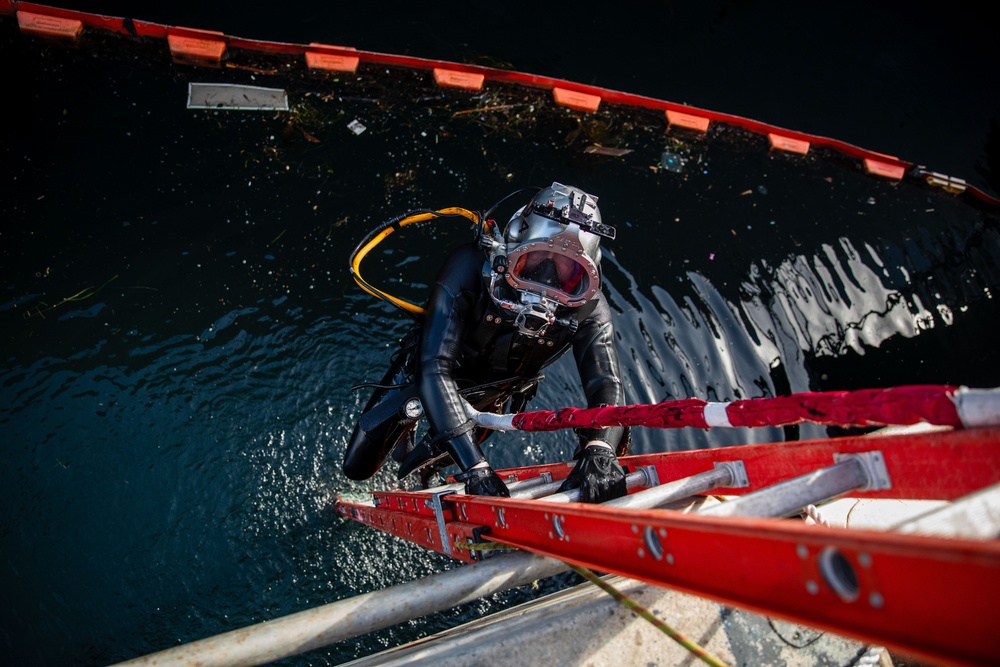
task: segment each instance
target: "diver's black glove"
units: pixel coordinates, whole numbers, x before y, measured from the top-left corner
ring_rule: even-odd
[[[510,493],[506,485],[489,466],[473,468],[455,476],[456,481],[465,482],[465,493],[471,495],[510,497]]]
[[[624,471],[618,462],[613,449],[608,446],[591,444],[583,449],[574,468],[558,490],[567,491],[579,488],[581,492],[581,502],[600,503],[626,495],[627,489]]]

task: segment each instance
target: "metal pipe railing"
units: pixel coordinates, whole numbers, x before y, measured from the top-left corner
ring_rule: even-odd
[[[566,571],[569,567],[561,561],[525,552],[518,552],[499,556],[390,588],[361,595],[179,646],[121,663],[118,667],[188,667],[195,664],[204,667],[252,667],[309,651],[472,601]]]

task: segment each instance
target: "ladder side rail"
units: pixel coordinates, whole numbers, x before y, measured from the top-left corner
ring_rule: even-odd
[[[453,501],[465,505],[463,513],[472,524],[496,518],[499,507],[504,520],[493,525],[488,539],[595,569],[674,588],[734,606],[883,645],[926,659],[954,664],[983,664],[1000,662],[1000,647],[995,630],[995,602],[1000,592],[1000,543],[819,527],[782,519],[710,516],[574,504],[543,506],[529,501],[497,500],[460,496]]]
[[[904,434],[850,436],[831,439],[757,444],[687,451],[626,456],[619,459],[621,464],[633,469],[653,464],[661,481],[688,477],[709,470],[715,462],[740,460],[744,462],[750,483],[748,487],[719,490],[722,495],[743,495],[829,465],[834,454],[860,453],[877,449],[882,451],[893,480],[893,489],[861,491],[857,497],[870,498],[926,499],[954,500],[1000,480],[1000,427],[979,428]],[[551,473],[554,481],[564,479],[572,469],[563,463],[507,469],[497,472],[502,476],[514,474],[523,479],[545,472]]]
[[[994,483],[1000,478],[1000,428],[989,427],[976,429],[879,436],[860,436],[822,440],[748,445],[723,448],[625,457],[619,460],[631,469],[652,465],[660,481],[691,477],[711,468],[714,463],[742,462],[750,485],[715,488],[719,495],[738,496],[757,491],[830,465],[836,456],[880,451],[892,480],[891,488],[860,490],[851,495],[861,498],[881,498],[954,500]],[[433,511],[426,503],[426,492],[389,491],[373,493],[376,502],[384,508],[432,515]],[[552,486],[564,479],[570,468],[562,463],[525,468],[513,469],[520,479],[526,481],[548,472],[553,478]],[[503,476],[512,471],[497,471]]]
[[[482,560],[479,552],[454,548],[455,541],[471,543],[482,542],[482,526],[453,520],[445,521],[445,540],[442,539],[441,527],[436,517],[378,507],[342,500],[337,503],[337,512],[345,517],[372,528],[375,528],[433,551],[470,563]]]

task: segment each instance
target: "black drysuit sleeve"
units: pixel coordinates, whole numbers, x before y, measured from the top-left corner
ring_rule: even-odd
[[[434,285],[425,313],[419,353],[419,392],[430,427],[463,471],[486,459],[472,434],[472,424],[466,413],[453,375],[461,357],[462,341],[481,288],[481,273],[484,260],[483,253],[473,246],[466,246],[453,253],[444,263]]]
[[[581,322],[572,342],[573,352],[580,375],[584,393],[589,408],[623,405],[624,393],[610,309],[604,294],[598,291],[596,306],[592,313]],[[591,440],[605,441],[616,450],[624,434],[623,427],[576,429],[582,446]]]

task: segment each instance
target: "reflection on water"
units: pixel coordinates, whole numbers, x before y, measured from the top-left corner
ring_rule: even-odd
[[[996,214],[909,185],[882,183],[834,163],[772,155],[755,138],[723,132],[708,138],[668,141],[693,167],[682,173],[652,171],[667,144],[660,119],[617,118],[613,109],[584,123],[568,111],[520,117],[512,130],[494,117],[475,123],[455,111],[484,101],[461,93],[447,99],[421,81],[369,93],[392,101],[308,97],[310,142],[286,118],[185,112],[179,102],[191,71],[117,63],[100,67],[70,51],[51,50],[36,74],[46,85],[21,92],[37,103],[39,132],[80,150],[64,152],[19,136],[4,136],[26,156],[16,174],[20,192],[0,204],[12,225],[0,252],[9,274],[0,309],[5,339],[0,385],[4,464],[0,469],[0,583],[7,603],[0,609],[0,652],[22,665],[112,662],[436,572],[455,563],[332,515],[335,496],[395,485],[392,466],[367,482],[350,482],[338,470],[348,436],[367,395],[348,387],[380,376],[389,354],[409,324],[407,318],[360,293],[345,271],[348,253],[376,222],[415,206],[486,206],[516,187],[561,180],[599,193],[604,217],[620,228],[605,254],[605,289],[614,310],[629,402],[652,402],[683,397],[728,400],[797,391],[895,385],[912,377],[879,362],[893,356],[925,382],[996,383],[997,353],[988,342],[997,325],[1000,251]],[[446,246],[468,239],[464,229],[444,228],[401,238],[375,264],[392,288],[422,294]],[[335,663],[414,638],[538,594],[515,591],[322,651],[295,664]],[[796,430],[634,431],[636,451],[663,451],[822,436],[826,430],[804,424]],[[567,433],[494,436],[486,452],[498,467],[566,459],[577,445]],[[582,403],[576,370],[566,358],[550,368],[532,409]],[[602,140],[634,149],[623,159],[585,155],[579,136],[600,131]],[[342,125],[362,116],[370,131],[356,137]],[[6,48],[35,63],[38,54],[20,42]],[[65,300],[85,287],[104,285],[86,300]],[[104,95],[63,95],[75,86]],[[567,584],[567,577],[543,584],[542,592]],[[851,366],[859,358],[881,374]]]
[[[883,341],[895,335],[912,337],[936,325],[949,326],[954,322],[954,310],[963,311],[969,308],[964,299],[990,298],[990,289],[972,268],[964,289],[957,293],[944,294],[932,283],[928,285],[913,281],[905,266],[889,266],[868,243],[860,253],[848,238],[841,238],[837,247],[824,245],[820,253],[810,258],[799,256],[787,260],[777,267],[752,265],[750,280],[743,286],[752,297],[746,311],[754,322],[760,321],[753,315],[763,310],[769,311],[770,326],[761,326],[765,331],[772,330],[776,316],[783,323],[782,330],[801,350],[811,350],[820,355],[838,356],[851,352],[863,355],[866,349],[878,348]],[[773,305],[767,308],[761,303],[765,294]],[[996,232],[992,232],[994,253],[996,248]],[[970,291],[975,292],[978,283],[979,294],[966,296]]]

